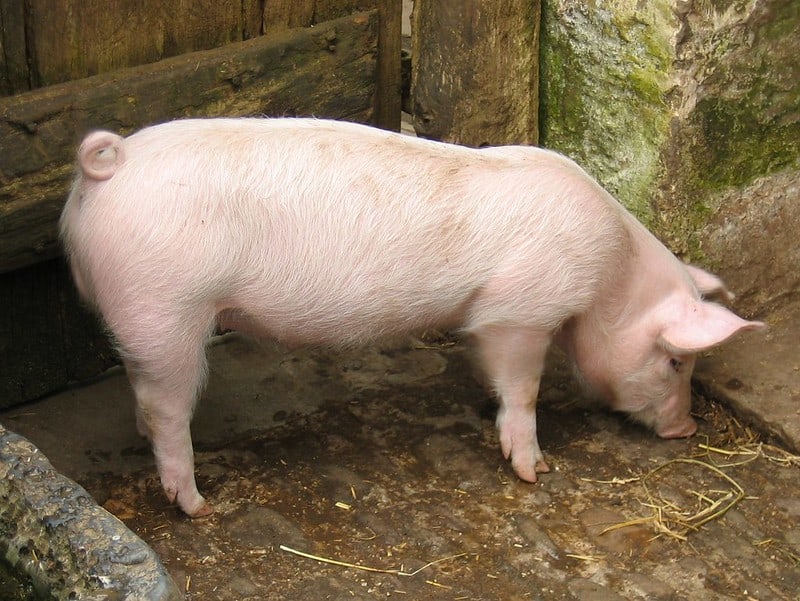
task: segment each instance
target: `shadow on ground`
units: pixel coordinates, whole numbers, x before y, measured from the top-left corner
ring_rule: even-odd
[[[690,440],[663,441],[636,425],[589,403],[577,392],[562,361],[555,360],[544,385],[539,414],[540,443],[553,470],[534,485],[520,482],[502,457],[494,426],[495,405],[475,378],[462,346],[447,339],[413,345],[337,352],[309,350],[287,353],[230,335],[211,349],[212,376],[194,423],[198,485],[217,510],[210,518],[190,521],[166,503],[157,480],[150,450],[135,434],[131,392],[120,369],[91,384],[6,413],[1,419],[8,427],[30,438],[64,474],[75,479],[155,549],[188,599],[405,599],[520,600],[524,599],[651,600],[796,599],[800,584],[800,465],[777,447],[759,446],[756,434],[718,405],[698,396],[694,401],[700,432]],[[291,550],[346,564],[324,563]]]

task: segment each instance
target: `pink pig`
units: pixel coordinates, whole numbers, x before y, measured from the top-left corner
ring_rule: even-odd
[[[79,172],[59,225],[78,290],[100,311],[118,346],[136,395],[139,430],[150,438],[164,491],[190,516],[208,515],[213,509],[196,489],[190,427],[192,411],[207,374],[205,345],[218,327],[239,330],[293,344],[347,345],[432,327],[459,328],[471,337],[501,403],[497,421],[503,452],[521,479],[532,482],[549,469],[537,442],[535,406],[546,351],[553,340],[566,349],[586,383],[610,402],[667,438],[690,436],[697,428],[690,414],[690,379],[696,353],[763,324],[746,321],[701,296],[727,292],[716,276],[684,265],[575,163],[553,152],[531,147],[472,149],[404,136],[356,124],[308,119],[211,119],[178,121],[147,128],[125,139],[103,130],[87,135],[79,150]]]

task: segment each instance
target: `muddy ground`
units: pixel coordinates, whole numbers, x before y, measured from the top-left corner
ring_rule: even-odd
[[[289,353],[229,336],[211,350],[212,377],[195,421],[198,485],[217,510],[209,518],[190,520],[168,505],[160,490],[148,446],[133,434],[132,398],[121,370],[92,384],[3,415],[6,425],[30,437],[64,473],[74,478],[156,550],[189,599],[250,600],[368,599],[531,600],[800,599],[800,463],[775,448],[757,446],[758,435],[715,403],[695,398],[700,433],[688,440],[666,441],[585,399],[574,386],[568,370],[558,359],[548,372],[539,409],[539,440],[553,471],[535,484],[520,482],[501,455],[494,425],[496,404],[477,380],[463,344],[442,338],[409,345],[338,352],[306,350]],[[327,564],[289,549],[332,561]],[[714,518],[695,529],[690,522]]]

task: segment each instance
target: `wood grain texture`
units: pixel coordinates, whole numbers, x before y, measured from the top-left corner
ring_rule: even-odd
[[[378,49],[377,80],[376,84],[378,92],[375,99],[375,124],[385,129],[399,130],[401,117],[402,89],[401,59],[402,17],[402,4],[400,0],[385,0],[380,3],[379,14],[380,23]]]
[[[419,135],[473,146],[505,144],[535,144],[538,136],[538,63],[540,0],[416,0],[412,17],[413,58],[412,71],[412,105],[415,127]]]
[[[158,0],[0,0],[0,97],[128,67],[150,63],[185,53],[216,48],[276,31],[310,26],[358,12],[379,8],[383,11],[393,11],[400,0],[174,0],[167,2]]]
[[[6,408],[41,396],[75,381],[91,377],[117,363],[118,359],[96,317],[89,312],[78,299],[64,260],[56,259],[0,275],[0,364],[0,408]]]
[[[55,256],[58,252],[56,224],[71,179],[74,152],[82,136],[92,128],[106,128],[126,134],[145,125],[173,117],[229,115],[313,115],[372,122],[376,84],[377,12],[373,11],[330,21],[312,28],[288,31],[229,45],[219,49],[186,54],[155,63],[52,86],[12,97],[0,98],[0,273]]]

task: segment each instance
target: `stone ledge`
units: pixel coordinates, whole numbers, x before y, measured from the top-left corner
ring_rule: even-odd
[[[797,343],[800,338],[800,302],[796,302],[773,312],[762,319],[770,326],[766,333],[755,333],[743,335],[698,360],[695,375],[696,380],[709,396],[727,402],[735,413],[765,433],[776,438],[794,452],[800,452],[800,347]]]
[[[0,512],[0,551],[7,562],[30,579],[35,590],[45,598],[91,600],[109,599],[153,601],[171,601],[183,598],[176,585],[151,548],[129,530],[123,523],[100,507],[82,487],[57,472],[46,458],[32,443],[0,425]]]

